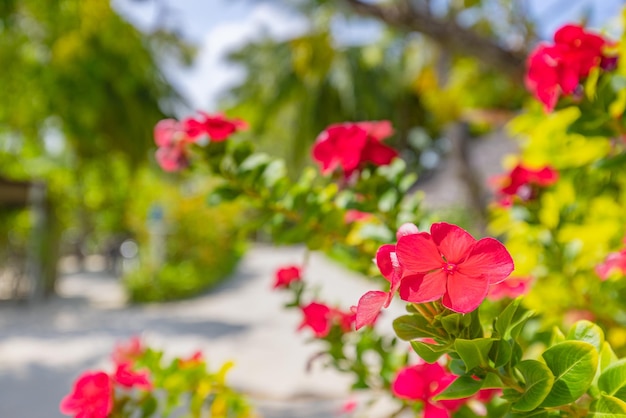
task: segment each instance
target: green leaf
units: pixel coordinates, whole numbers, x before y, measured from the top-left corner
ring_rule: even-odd
[[[511,345],[508,341],[504,340],[496,340],[493,345],[489,353],[489,358],[494,362],[493,367],[497,368],[502,366],[508,363],[511,358],[512,354],[512,349]]]
[[[524,392],[518,400],[512,404],[512,408],[517,411],[521,411],[525,412],[535,410],[544,400],[549,394],[554,382],[554,377],[550,369],[544,364],[535,360],[523,360],[516,367],[521,373],[524,378],[525,383]]]
[[[593,381],[597,369],[598,361],[598,353],[595,348],[590,343],[579,341],[565,341],[549,348],[542,355],[548,367],[552,372],[555,378],[553,386],[548,396],[542,404],[543,407],[553,407],[563,405],[574,401],[585,393]]]
[[[490,389],[503,388],[503,384],[500,378],[496,374],[492,373],[487,373],[484,379],[483,380],[482,389]]]
[[[157,401],[155,397],[150,395],[143,402],[141,407],[142,411],[142,413],[141,417],[143,418],[147,418],[153,415],[157,410],[158,405]]]
[[[609,395],[621,399],[622,401],[626,401],[626,359],[623,359],[605,369],[599,377],[598,384],[599,389]]]
[[[530,412],[527,412],[513,413],[509,416],[512,418],[542,418],[550,416],[548,412],[544,409],[538,409]]]
[[[464,362],[466,367],[466,371],[468,372],[478,366],[489,366],[489,354],[494,340],[490,338],[482,338],[480,339],[469,340],[461,339],[456,339],[454,345],[456,351]]]
[[[607,368],[614,363],[618,361],[618,357],[617,357],[609,343],[605,341],[601,350],[599,363],[600,371],[604,371]]]
[[[445,390],[433,398],[435,401],[444,400],[459,399],[469,397],[477,393],[482,387],[483,382],[475,379],[467,375],[463,375],[454,380]]]
[[[590,406],[589,417],[600,417],[604,418],[621,417],[626,417],[626,402],[611,396],[602,395],[602,396],[594,401]]]
[[[494,327],[500,336],[504,337],[508,329],[514,314],[521,302],[521,298],[517,298],[510,302],[498,317],[496,318]]]
[[[585,320],[579,320],[570,329],[567,336],[568,340],[584,341],[589,343],[595,347],[599,353],[602,349],[604,342],[604,334],[601,328],[592,322]]]
[[[505,339],[515,338],[518,336],[527,320],[534,314],[530,311],[520,306],[522,298],[517,298],[510,303],[495,320],[495,329],[500,336]]]
[[[441,346],[437,345],[429,344],[419,341],[411,341],[411,345],[420,358],[427,362],[431,364],[435,362],[450,349],[450,345]]]
[[[419,315],[405,315],[397,318],[393,321],[393,327],[396,334],[399,338],[404,340],[409,341],[421,338],[426,338],[441,337],[431,326],[425,318]]]
[[[237,188],[227,184],[217,187],[208,194],[207,201],[208,206],[216,206],[224,202],[229,202],[234,200],[241,195],[241,191]]]
[[[562,331],[558,328],[560,327],[555,326],[552,332],[549,346],[552,346],[562,342],[566,340],[566,338]]]
[[[442,326],[446,332],[450,335],[455,336],[459,335],[462,326],[463,314],[453,313],[455,314],[450,314],[445,316],[441,318],[441,322]]]

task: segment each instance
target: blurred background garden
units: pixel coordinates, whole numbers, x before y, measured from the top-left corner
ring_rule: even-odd
[[[210,206],[206,196],[220,183],[201,169],[170,173],[162,170],[155,160],[154,125],[163,118],[189,116],[200,110],[244,119],[250,127],[238,136],[253,140],[261,150],[285,158],[289,175],[295,179],[304,168],[313,165],[309,151],[318,134],[330,124],[346,121],[391,120],[396,132],[389,141],[418,179],[410,191],[424,196],[420,211],[436,210],[479,236],[485,230],[490,193],[486,178],[503,171],[500,158],[517,148],[507,137],[503,125],[532,100],[524,87],[525,58],[532,47],[566,22],[582,22],[610,33],[621,26],[621,0],[559,0],[398,0],[394,1],[320,0],[63,0],[4,0],[0,1],[0,287],[0,305],[36,307],[54,298],[63,275],[99,270],[119,280],[128,303],[165,302],[199,296],[228,280],[249,249],[268,240],[264,219],[257,218],[255,208],[244,201]],[[356,259],[351,249],[338,243],[327,254],[354,271],[366,273],[372,268],[371,257]],[[362,235],[376,238],[380,232],[374,228]]]
[[[292,175],[311,163],[308,150],[318,133],[331,123],[349,120],[391,119],[396,131],[391,143],[426,184],[447,154],[455,152],[445,129],[456,122],[467,126],[467,141],[502,127],[527,97],[521,82],[526,51],[562,22],[583,19],[591,24],[605,24],[619,15],[620,1],[524,2],[506,0],[419,2],[415,7],[422,21],[405,22],[401,16],[382,16],[359,2],[297,1],[170,2],[164,1],[66,1],[55,3],[8,0],[2,3],[1,75],[2,99],[0,110],[0,169],[3,180],[0,233],[4,282],[13,282],[11,275],[38,275],[3,285],[3,298],[44,297],[53,293],[60,257],[73,256],[80,265],[88,255],[101,254],[115,274],[124,274],[131,300],[142,301],[184,297],[205,290],[229,274],[245,250],[247,209],[233,206],[208,209],[203,199],[211,185],[202,174],[164,174],[154,162],[153,126],[161,118],[192,114],[195,110],[218,111],[244,118],[252,127],[246,134],[270,153],[286,157]],[[128,242],[126,256],[139,259],[122,272],[122,243]],[[473,200],[473,212],[484,213],[485,200]],[[452,207],[458,217],[467,217],[465,208]],[[499,161],[489,161],[492,171],[499,172]]]

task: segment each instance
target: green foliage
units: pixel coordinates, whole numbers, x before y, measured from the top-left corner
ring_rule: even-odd
[[[129,272],[123,280],[132,302],[153,302],[187,298],[207,290],[222,282],[234,269],[245,249],[245,236],[240,228],[244,221],[244,212],[241,205],[229,203],[207,208],[205,200],[206,191],[211,187],[190,178],[186,184],[178,181],[169,181],[155,176],[147,170],[136,178],[135,188],[136,192],[131,201],[128,222],[139,243],[141,260],[139,269]],[[164,210],[164,225],[166,229],[163,239],[165,246],[165,260],[155,260],[151,258],[150,249],[158,238],[150,235],[151,224],[147,219],[148,211],[156,205]]]

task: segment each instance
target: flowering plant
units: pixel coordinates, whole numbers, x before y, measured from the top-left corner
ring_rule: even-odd
[[[102,370],[84,372],[78,377],[70,393],[61,400],[60,409],[62,413],[77,418],[97,418],[156,417],[179,416],[184,411],[195,418],[209,414],[213,417],[254,417],[252,410],[243,397],[225,384],[225,376],[232,363],[226,363],[215,373],[208,372],[206,362],[201,352],[197,352],[188,358],[175,358],[166,363],[162,362],[164,353],[145,346],[137,336],[115,347],[112,357],[114,368],[112,374]]]
[[[626,232],[626,178],[620,169],[625,159],[626,110],[626,42],[614,43],[577,25],[567,25],[555,33],[554,44],[540,44],[528,59],[527,86],[543,106],[532,105],[510,125],[525,141],[516,165],[500,183],[492,210],[491,232],[503,239],[475,238],[464,229],[421,212],[417,195],[409,192],[415,180],[396,152],[382,143],[394,131],[386,120],[334,124],[321,133],[313,146],[312,157],[320,166],[322,175],[308,167],[296,181],[287,176],[284,162],[254,151],[251,143],[237,140],[182,141],[186,158],[196,155],[222,183],[209,197],[210,203],[243,198],[256,210],[258,222],[277,243],[304,243],[309,250],[341,248],[355,258],[375,258],[370,273],[384,279],[388,290],[371,290],[355,300],[354,308],[333,307],[318,299],[305,281],[306,262],[279,270],[273,287],[293,293],[287,306],[302,311],[302,328],[309,328],[318,342],[323,342],[328,364],[355,376],[354,387],[386,391],[398,398],[401,410],[411,410],[429,417],[478,415],[499,416],[626,416],[626,359],[619,359],[626,351],[625,314],[622,302],[626,296],[622,242]],[[378,315],[391,304],[397,292],[408,312],[393,321],[394,336],[379,330]],[[204,124],[184,138],[212,137]]]

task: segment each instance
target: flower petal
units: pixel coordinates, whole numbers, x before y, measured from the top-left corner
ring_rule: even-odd
[[[469,276],[474,277],[484,276],[488,281],[489,285],[500,283],[508,277],[514,270],[514,264],[511,256],[505,246],[493,238],[483,238],[477,242],[465,261],[459,265],[459,273]]]
[[[404,270],[403,275],[426,273],[437,268],[441,267],[443,261],[437,247],[428,233],[418,233],[403,236],[398,241],[396,247],[396,253],[401,266]]]
[[[383,276],[391,283],[395,268],[396,269],[400,266],[394,266],[393,260],[390,254],[394,253],[396,248],[395,245],[389,244],[385,244],[380,247],[377,251],[375,260],[378,268]]]
[[[447,290],[443,297],[442,302],[444,306],[453,311],[460,313],[468,313],[476,309],[482,302],[485,298],[487,294],[489,286],[488,280],[483,276],[475,277],[467,276],[458,272],[456,272],[448,277],[447,284]]]
[[[399,290],[401,299],[409,302],[418,303],[423,303],[433,301],[439,299],[446,291],[447,273],[440,269],[427,274],[404,277],[400,283]]]
[[[455,225],[441,222],[442,223],[436,223],[431,226],[431,234],[433,241],[438,248],[440,253],[445,257],[447,262],[456,264],[460,263],[466,258],[476,241],[467,231]]]
[[[369,291],[360,298],[356,310],[356,315],[355,328],[357,330],[366,325],[372,325],[375,321],[384,305],[386,304],[389,296],[386,292],[378,291]]]
[[[428,388],[427,387],[427,383],[424,378],[419,367],[412,366],[414,367],[407,367],[399,371],[392,384],[392,391],[395,396],[402,399],[413,400],[425,400],[427,395]]]

